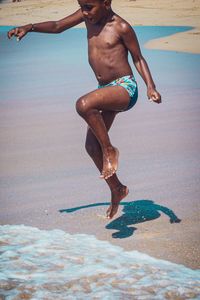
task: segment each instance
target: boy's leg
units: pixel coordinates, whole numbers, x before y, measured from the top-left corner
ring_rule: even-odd
[[[115,111],[115,112],[123,110],[127,108],[130,98],[128,93],[122,86],[113,86],[99,89],[87,94],[79,99],[76,104],[76,108],[78,113],[83,117],[88,124],[92,131],[96,137],[101,147],[103,155],[103,163],[102,176],[106,179],[112,176],[116,172],[118,163],[118,150],[111,144],[105,124],[102,116],[100,111]]]
[[[111,204],[107,211],[107,215],[110,219],[111,218],[116,214],[118,209],[119,203],[123,198],[127,196],[128,192],[128,188],[121,183],[115,173],[110,177],[106,179],[105,179],[111,191]],[[88,153],[91,157],[99,170],[101,173],[103,166],[103,156],[100,144],[90,128],[88,128],[85,147]],[[107,130],[108,132],[113,122],[116,115],[116,112],[108,111],[103,111],[101,114],[105,124]]]

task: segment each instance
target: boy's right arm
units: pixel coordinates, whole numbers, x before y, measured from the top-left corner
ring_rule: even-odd
[[[58,21],[50,21],[39,23],[33,24],[29,24],[11,29],[7,34],[9,39],[13,36],[16,36],[19,40],[23,38],[29,31],[48,33],[59,33],[79,24],[84,21],[83,16],[81,9],[79,9],[74,13]]]

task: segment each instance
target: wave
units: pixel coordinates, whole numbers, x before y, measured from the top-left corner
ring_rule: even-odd
[[[1,258],[0,265],[1,269],[0,276],[0,298],[9,300],[14,299],[32,299],[37,300],[70,299],[135,299],[139,300],[152,299],[200,299],[200,271],[187,268],[185,266],[176,264],[166,261],[153,258],[137,251],[124,251],[122,247],[115,246],[108,242],[97,240],[95,236],[84,234],[78,234],[72,235],[60,230],[56,230],[48,231],[22,225],[5,225],[0,227],[0,236]]]

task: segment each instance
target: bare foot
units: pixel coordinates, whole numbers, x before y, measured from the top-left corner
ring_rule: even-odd
[[[119,153],[118,149],[114,147],[110,147],[107,151],[107,152],[103,154],[103,169],[100,178],[102,178],[106,179],[110,177],[115,173],[116,173],[118,166],[118,161]]]
[[[123,185],[112,191],[112,195],[111,204],[106,213],[107,217],[108,218],[110,219],[117,213],[120,201],[128,195],[129,191],[127,187]]]

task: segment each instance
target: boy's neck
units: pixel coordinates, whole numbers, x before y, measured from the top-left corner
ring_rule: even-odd
[[[106,11],[106,13],[103,18],[102,18],[98,24],[95,25],[103,26],[107,23],[111,21],[114,14],[113,10],[110,8],[110,9]]]

